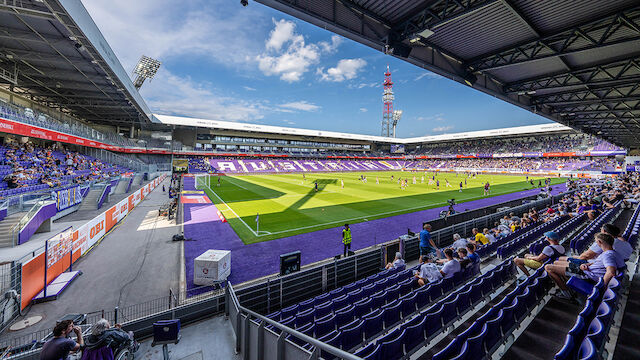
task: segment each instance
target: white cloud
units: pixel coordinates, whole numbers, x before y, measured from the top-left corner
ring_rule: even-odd
[[[257,89],[247,86],[243,86],[244,89],[248,91],[256,91]]]
[[[438,79],[443,77],[439,75],[428,71],[425,71],[414,79],[416,81],[418,81],[426,77],[426,78],[433,79]]]
[[[366,108],[360,108],[359,111],[364,113],[369,111],[368,110],[367,108]]]
[[[445,132],[453,129],[455,127],[453,126],[439,126],[441,127],[436,127],[431,130],[434,132]]]
[[[225,1],[215,1],[219,4],[212,4],[201,1],[179,2],[168,0],[122,0],[96,1],[82,0],[83,3],[127,71],[131,72],[142,53],[165,62],[173,58],[187,57],[193,59],[211,60],[219,64],[232,67],[248,66],[263,45],[251,34],[263,31],[266,24],[262,22],[254,9],[241,9],[242,11],[224,5]],[[161,71],[167,66],[163,65]]]
[[[337,36],[332,36],[331,43],[323,41],[316,44],[307,44],[303,36],[295,32],[295,23],[283,19],[278,21],[273,20],[275,26],[265,44],[265,52],[255,57],[258,63],[259,69],[266,75],[270,76],[274,75],[287,82],[295,82],[300,81],[305,73],[309,70],[311,66],[318,63],[322,54],[335,52],[342,40]]]
[[[345,80],[349,80],[355,78],[357,74],[367,63],[364,59],[358,58],[354,59],[341,59],[338,63],[336,67],[329,68],[325,73],[323,68],[318,68],[317,73],[321,76],[321,80],[326,81],[332,81],[341,82]]]
[[[299,101],[295,102],[291,102],[279,105],[279,107],[286,109],[296,110],[303,111],[312,112],[317,111],[322,108],[321,107],[312,103],[310,103],[306,101]]]
[[[421,116],[414,118],[418,121],[444,121],[446,120],[443,113],[439,113],[434,115],[428,116]]]
[[[270,109],[262,104],[234,98],[223,94],[215,89],[210,84],[202,83],[196,83],[192,79],[180,77],[165,71],[156,76],[153,81],[145,85],[143,91],[147,94],[146,99],[155,112],[162,114],[195,117],[206,119],[242,122],[249,121],[253,122],[263,118],[265,112]]]
[[[293,125],[297,124],[293,121],[285,119],[285,120],[282,121],[289,125]]]
[[[337,49],[342,42],[342,38],[341,37],[337,35],[333,35],[331,38],[331,42],[322,41],[318,43],[319,47],[321,48],[323,52],[329,53],[333,53],[337,51]]]

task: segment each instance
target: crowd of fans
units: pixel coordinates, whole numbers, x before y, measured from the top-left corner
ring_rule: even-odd
[[[584,134],[568,134],[564,135],[545,135],[525,137],[507,138],[477,139],[462,140],[429,144],[423,144],[411,154],[420,155],[450,155],[481,154],[512,153],[519,153],[526,149],[526,152],[537,152],[541,153],[558,152],[583,152],[587,153],[591,151],[614,151],[622,149],[603,140]]]
[[[615,159],[611,158],[593,158],[589,160],[583,159],[564,157],[562,158],[557,157],[553,158],[479,158],[445,159],[433,159],[414,161],[405,161],[405,168],[449,169],[454,168],[477,169],[496,169],[528,171],[604,171],[613,171],[615,168]]]
[[[28,142],[23,144],[7,143],[0,147],[0,174],[3,178],[0,182],[0,198],[27,192],[83,183],[89,181],[104,180],[128,171],[128,169],[103,163],[102,161],[80,153],[68,151],[60,146],[38,147]]]

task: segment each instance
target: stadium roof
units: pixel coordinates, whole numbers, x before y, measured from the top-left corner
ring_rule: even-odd
[[[640,140],[640,9],[638,0],[605,0],[557,1],[523,0],[334,0],[299,1],[294,0],[254,0],[454,80],[571,127],[602,137],[615,144],[637,149]]]
[[[480,138],[487,138],[507,136],[539,135],[570,131],[574,130],[561,124],[550,124],[523,126],[507,128],[466,132],[408,138],[396,138],[335,132],[329,131],[294,128],[224,121],[201,119],[155,114],[155,119],[166,125],[173,125],[231,130],[288,135],[292,135],[340,139],[345,139],[383,143],[400,144],[413,144]]]
[[[78,118],[92,122],[115,125],[119,124],[148,123],[152,113],[133,85],[128,75],[82,4],[80,0],[12,0],[0,2],[0,83],[14,91],[44,105],[62,110]]]

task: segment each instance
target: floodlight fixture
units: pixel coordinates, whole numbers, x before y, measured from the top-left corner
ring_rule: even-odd
[[[398,122],[401,118],[403,113],[403,110],[395,110],[393,111],[392,120],[392,132],[394,139],[396,136],[396,127],[398,123]]]
[[[133,72],[133,73],[137,75],[133,85],[137,88],[135,89],[140,89],[140,88],[146,79],[150,80],[154,77],[161,65],[161,62],[152,58],[143,55],[140,59]]]

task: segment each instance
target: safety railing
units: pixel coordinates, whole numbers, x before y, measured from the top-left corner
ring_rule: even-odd
[[[236,352],[241,353],[244,359],[250,359],[250,352],[254,351],[262,355],[262,359],[269,360],[274,359],[278,360],[285,359],[307,359],[316,360],[320,358],[321,352],[328,353],[340,359],[353,360],[359,360],[361,358],[343,350],[322,342],[316,339],[270,319],[240,305],[232,285],[228,283],[225,294],[225,315],[229,317],[236,336]],[[290,335],[297,338],[313,346],[312,350],[307,350],[286,339]],[[280,331],[279,333],[266,327],[268,325]]]
[[[27,212],[11,229],[11,235],[13,246],[17,245],[20,232],[38,212],[47,202],[47,196],[42,196],[35,201],[35,202]]]

